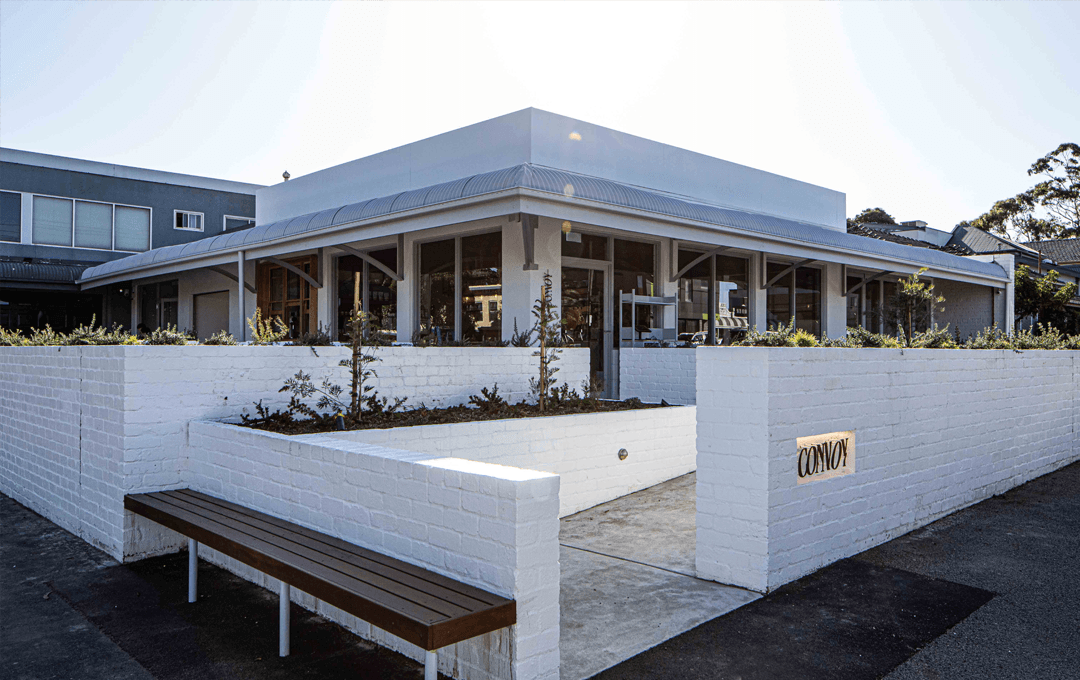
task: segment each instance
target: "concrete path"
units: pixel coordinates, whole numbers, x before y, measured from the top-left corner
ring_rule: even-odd
[[[1080,462],[1002,494],[871,550],[818,571],[726,615],[707,622],[598,675],[601,680],[648,678],[772,680],[843,678],[847,680],[986,680],[1003,678],[1080,679]]]
[[[560,651],[562,680],[582,680],[759,597],[756,593],[694,578],[695,550],[695,474],[690,474],[590,509],[561,520],[561,626]]]

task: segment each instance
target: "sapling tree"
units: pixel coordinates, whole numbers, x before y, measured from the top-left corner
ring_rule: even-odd
[[[558,361],[561,353],[560,344],[562,324],[553,303],[552,292],[552,278],[549,272],[545,272],[540,295],[533,307],[532,313],[535,321],[533,330],[537,337],[539,344],[538,351],[533,353],[533,357],[539,357],[539,373],[537,378],[529,380],[532,390],[537,396],[539,412],[545,411],[545,401],[554,384],[554,376],[560,369],[553,364]]]
[[[943,296],[935,295],[934,284],[919,280],[919,276],[927,271],[925,267],[906,278],[899,280],[896,291],[891,302],[893,307],[905,321],[902,327],[909,345],[911,342],[914,325],[927,326],[929,322],[930,313],[934,306],[945,301]]]

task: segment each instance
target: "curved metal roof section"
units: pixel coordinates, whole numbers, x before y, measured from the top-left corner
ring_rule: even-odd
[[[364,220],[509,190],[524,189],[631,209],[764,235],[803,244],[898,259],[915,264],[963,271],[1001,279],[1006,277],[998,265],[964,258],[932,249],[920,248],[855,235],[793,220],[697,202],[689,198],[533,164],[524,164],[299,216],[190,243],[165,247],[112,261],[87,269],[81,279],[88,280],[195,255],[239,249]]]
[[[34,263],[0,261],[0,280],[33,282],[66,283],[74,284],[87,267],[82,265]]]

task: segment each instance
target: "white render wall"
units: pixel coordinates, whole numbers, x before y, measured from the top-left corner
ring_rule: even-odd
[[[189,464],[184,483],[192,488],[281,517],[516,600],[517,625],[439,650],[439,671],[466,680],[559,678],[559,572],[558,519],[559,477],[547,473],[386,448],[322,435],[291,437],[220,423],[194,421],[190,425]],[[421,661],[424,651],[294,589],[294,600],[363,636]],[[199,555],[269,589],[276,589],[278,581],[205,547]]]
[[[117,346],[109,347],[0,347],[0,490],[118,559],[132,559],[177,549],[177,537],[161,533],[150,521],[123,512],[123,495],[180,485],[189,420],[226,419],[253,412],[252,403],[261,400],[273,409],[283,406],[289,399],[278,391],[285,379],[303,369],[318,382],[325,374],[344,384],[346,370],[336,366],[350,351],[339,347]],[[530,348],[412,348],[379,348],[378,378],[372,381],[384,397],[409,396],[409,405],[452,405],[466,402],[469,395],[497,382],[508,398],[525,398],[533,366]],[[559,375],[575,386],[588,374],[588,349],[565,349]]]
[[[624,348],[619,351],[619,390],[621,399],[637,398],[646,403],[658,403],[663,399],[670,404],[691,405],[696,404],[696,348]]]
[[[695,410],[692,406],[601,413],[419,426],[381,430],[360,430],[325,435],[346,441],[363,442],[412,451],[458,457],[480,462],[554,473],[560,475],[560,518],[693,471],[696,465]],[[621,461],[617,455],[621,448],[627,449],[627,458]]]
[[[786,348],[707,348],[698,350],[697,572],[702,577],[765,592],[835,561],[867,549],[1051,471],[1080,458],[1080,352]],[[845,476],[797,485],[796,437],[855,430],[856,472]]]

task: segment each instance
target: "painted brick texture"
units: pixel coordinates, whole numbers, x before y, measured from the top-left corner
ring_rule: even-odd
[[[463,679],[558,678],[559,663],[558,477],[552,474],[381,447],[324,436],[290,437],[218,423],[191,422],[187,485],[405,560],[518,601],[518,623],[510,629],[496,632],[440,650],[440,671]],[[423,651],[294,589],[295,601],[336,621],[360,635],[422,661]],[[277,581],[207,549],[202,556],[275,591]]]
[[[698,569],[701,576],[760,590],[772,589],[841,558],[854,554],[1080,459],[1080,353],[1059,351],[885,350],[731,348],[709,350],[698,358]],[[856,473],[847,476],[797,485],[796,437],[846,430],[856,430]]]
[[[371,443],[398,449],[450,456],[482,462],[560,474],[560,518],[693,471],[696,464],[695,409],[691,406],[606,413],[489,421],[348,432],[331,435],[345,440]],[[628,458],[620,460],[617,453],[622,448],[627,448]]]
[[[619,387],[621,399],[637,398],[646,403],[658,403],[663,399],[670,404],[691,405],[696,404],[696,349],[624,348],[619,351]]]
[[[0,347],[0,490],[119,559],[131,559],[175,550],[181,543],[145,519],[122,512],[123,495],[180,485],[189,420],[235,418],[259,400],[276,409],[288,401],[278,390],[285,379],[301,369],[319,380],[327,374],[344,384],[345,370],[336,365],[350,350],[337,347],[118,346],[114,347]],[[379,348],[374,386],[387,397],[408,396],[410,404],[447,405],[464,403],[483,386],[497,384],[510,399],[525,398],[535,362],[530,348]],[[588,349],[566,349],[561,358],[559,376],[574,386],[589,374]]]

